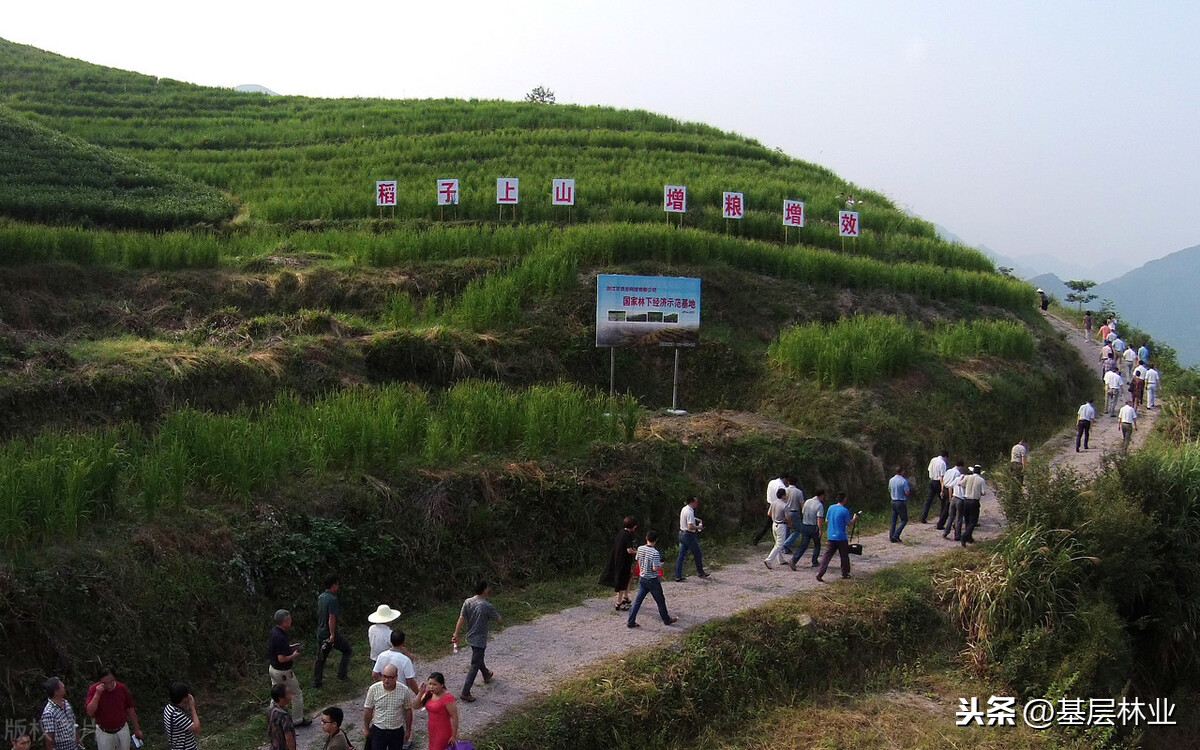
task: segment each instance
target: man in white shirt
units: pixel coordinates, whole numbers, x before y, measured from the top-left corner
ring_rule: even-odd
[[[1124,380],[1114,367],[1104,374],[1103,380],[1105,385],[1106,390],[1105,413],[1109,416],[1115,416],[1118,406],[1120,395],[1120,391],[1124,384]]]
[[[691,496],[681,510],[679,524],[679,548],[675,572],[675,582],[684,582],[683,565],[686,555],[690,550],[693,555],[698,577],[704,579],[710,575],[704,571],[702,554],[698,542],[697,535],[703,528],[702,521],[696,517],[695,510],[698,504],[698,497]]]
[[[943,505],[936,529],[948,531],[955,518],[955,511],[952,499],[954,490],[963,475],[964,461],[958,460],[954,466],[946,471],[942,478],[943,496]]]
[[[1014,475],[1019,481],[1023,481],[1024,470],[1027,462],[1027,454],[1028,452],[1026,440],[1022,439],[1012,448],[1010,458],[1010,467]]]
[[[413,726],[413,709],[416,696],[409,688],[398,683],[398,672],[395,665],[386,665],[379,681],[369,688],[364,699],[363,728],[364,743],[373,748],[400,748],[411,735]]]
[[[1122,357],[1123,361],[1123,375],[1126,380],[1129,380],[1132,376],[1132,371],[1137,359],[1136,351],[1131,347],[1129,347],[1124,350]]]
[[[824,490],[817,490],[816,494],[807,500],[802,507],[801,520],[801,535],[800,544],[795,550],[789,564],[792,570],[796,570],[796,563],[808,548],[810,541],[812,542],[812,567],[818,567],[822,533],[822,524],[825,517],[825,509],[824,504],[825,494]]]
[[[981,466],[975,465],[962,479],[961,485],[963,489],[964,496],[961,502],[961,508],[958,521],[955,530],[956,539],[959,539],[964,548],[969,543],[974,543],[973,532],[977,526],[980,513],[981,499],[987,488],[984,480]]]
[[[768,508],[776,497],[779,489],[791,486],[791,478],[789,474],[785,472],[780,474],[779,477],[768,482],[766,493],[766,501]],[[753,540],[754,545],[757,546],[765,535],[772,530],[772,524],[769,518],[756,535]]]
[[[1123,449],[1128,450],[1136,424],[1137,414],[1131,399],[1121,409],[1118,416],[1118,426],[1122,436]]]
[[[1144,378],[1146,383],[1147,399],[1147,408],[1155,408],[1156,400],[1156,393],[1158,389],[1160,380],[1160,373],[1151,364],[1146,371]]]
[[[787,488],[779,488],[777,492],[777,497],[770,503],[767,514],[772,523],[774,542],[772,549],[764,561],[764,564],[768,570],[772,569],[771,564],[777,560],[781,560],[786,557],[784,550],[786,538],[792,522],[787,510]]]
[[[928,495],[923,508],[921,523],[928,523],[928,517],[934,497],[943,497],[941,480],[948,468],[947,464],[948,454],[945,450],[938,454],[928,464],[929,488]]]
[[[1089,399],[1078,409],[1077,435],[1075,449],[1076,452],[1080,452],[1080,444],[1082,440],[1083,450],[1088,449],[1088,444],[1090,436],[1090,429],[1092,422],[1095,418],[1095,410],[1093,404],[1093,399]]]
[[[950,514],[946,521],[946,528],[942,533],[942,539],[946,539],[955,527],[959,517],[962,513],[962,498],[966,498],[966,493],[962,489],[962,480],[966,479],[967,469],[963,462],[959,461],[954,463],[953,475],[949,472],[941,479],[946,482],[946,486],[950,492]],[[959,541],[959,535],[955,531],[954,541]],[[950,476],[950,480],[946,481],[946,476]],[[1023,439],[1018,445],[1024,443]]]
[[[400,679],[414,694],[418,692],[418,686],[415,680],[415,669],[411,659],[403,651],[403,645],[405,641],[405,632],[394,629],[390,637],[391,648],[379,655],[373,667],[372,676],[377,681],[381,680],[385,668],[389,665],[395,665]]]

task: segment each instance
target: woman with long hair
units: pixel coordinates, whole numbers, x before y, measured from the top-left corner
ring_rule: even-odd
[[[435,671],[421,687],[418,703],[427,710],[428,722],[428,750],[445,750],[453,742],[457,741],[459,720],[457,706],[453,694],[446,690],[444,674]]]

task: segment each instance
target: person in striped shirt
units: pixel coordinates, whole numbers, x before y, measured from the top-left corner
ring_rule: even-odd
[[[633,628],[639,627],[636,618],[641,605],[647,594],[651,595],[657,604],[660,616],[664,624],[671,625],[677,622],[678,618],[670,616],[667,609],[661,583],[662,571],[662,557],[656,546],[658,535],[656,531],[650,530],[646,536],[646,543],[638,548],[635,556],[640,572],[638,593],[630,610],[626,627]]]

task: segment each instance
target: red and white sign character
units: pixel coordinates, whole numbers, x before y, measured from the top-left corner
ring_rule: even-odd
[[[455,205],[459,204],[459,179],[441,179],[437,181],[437,206]]]
[[[848,211],[839,211],[839,234],[843,237],[858,237],[860,230],[858,212]]]
[[[723,218],[728,219],[742,219],[744,216],[744,197],[742,193],[738,192],[723,192]]]
[[[552,180],[552,205],[558,206],[560,205],[573,206],[575,201],[575,179],[557,178]]]
[[[394,179],[387,181],[377,181],[376,186],[376,192],[377,206],[396,206],[397,202],[397,183]]]
[[[497,178],[496,198],[497,204],[517,204],[519,195],[519,178]]]
[[[686,186],[672,185],[664,185],[664,208],[665,212],[674,212],[681,213],[686,212]]]
[[[783,225],[791,227],[803,227],[805,219],[804,211],[805,207],[804,202],[785,199],[783,202]]]

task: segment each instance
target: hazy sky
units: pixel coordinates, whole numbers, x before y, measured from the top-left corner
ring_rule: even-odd
[[[1200,3],[1010,2],[988,4],[972,2],[496,2],[226,2],[70,2],[7,3],[0,20],[0,37],[97,63],[209,85],[262,84],[280,93],[331,96],[520,98],[536,84],[546,84],[564,102],[642,108],[739,132],[800,158],[817,162],[976,243],[1014,257],[1046,254],[1101,279],[1200,241]]]

